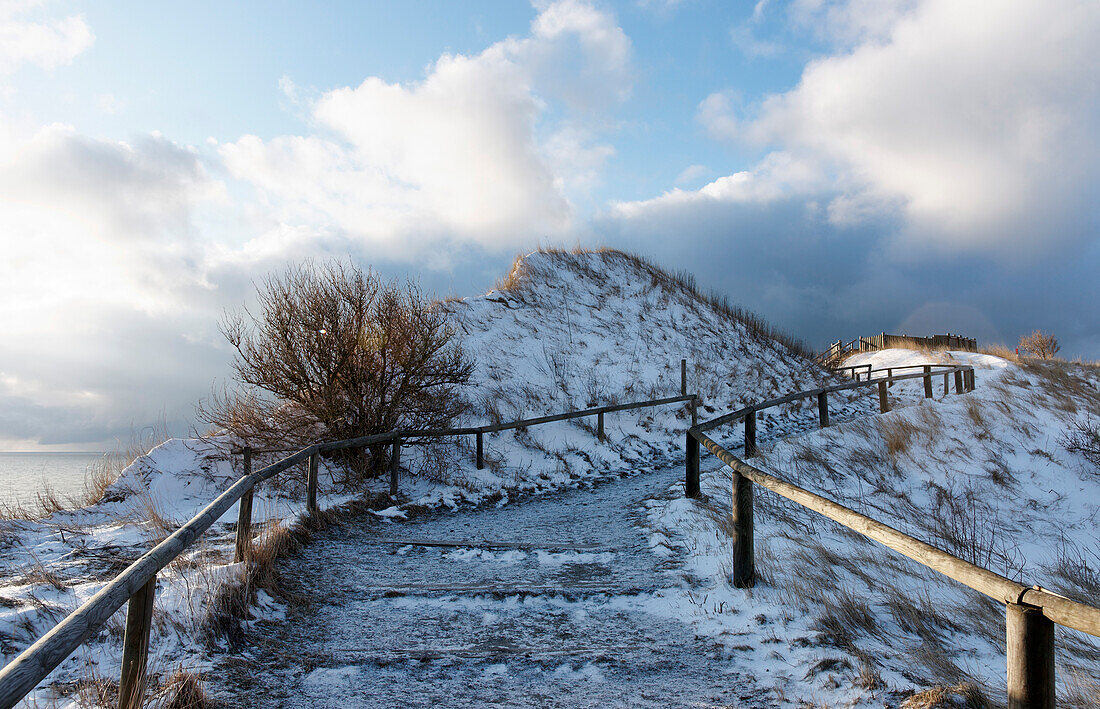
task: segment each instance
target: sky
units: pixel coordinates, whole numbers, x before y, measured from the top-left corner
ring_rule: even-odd
[[[196,403],[229,382],[232,353],[217,328],[224,311],[243,307],[264,275],[305,259],[347,258],[440,296],[481,294],[505,273],[515,254],[546,246],[608,246],[635,251],[670,269],[682,270],[816,348],[863,334],[954,332],[1009,346],[1036,328],[1055,333],[1070,358],[1100,359],[1100,41],[1100,4],[1093,1],[943,0],[568,0],[524,2],[222,2],[156,3],[61,0],[0,0],[0,450],[106,450],[157,424],[187,434]]]

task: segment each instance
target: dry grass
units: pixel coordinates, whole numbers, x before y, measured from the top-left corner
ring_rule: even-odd
[[[998,343],[979,347],[978,352],[984,354],[998,357],[1013,362],[1019,362],[1020,359],[1014,350],[1003,344]]]
[[[1062,683],[1063,692],[1058,698],[1058,705],[1072,709],[1100,709],[1100,679],[1090,675],[1081,670],[1072,670],[1060,676],[1065,677]]]
[[[1082,419],[1075,420],[1059,439],[1059,443],[1068,451],[1080,454],[1100,471],[1100,421],[1093,418],[1090,413]]]
[[[978,686],[970,683],[961,683],[951,686],[936,686],[912,695],[901,704],[901,709],[956,709],[961,706],[970,709],[992,709],[993,705]]]
[[[876,418],[876,420],[888,453],[891,458],[895,460],[899,457],[907,453],[916,435],[920,430],[916,424],[903,417]]]
[[[179,669],[168,677],[146,702],[146,706],[158,709],[212,709],[218,705],[208,698],[203,690],[201,678],[195,673]]]

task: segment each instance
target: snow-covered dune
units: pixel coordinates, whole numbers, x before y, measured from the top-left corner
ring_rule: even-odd
[[[934,400],[925,400],[920,379],[890,388],[892,411],[786,439],[764,449],[754,464],[993,571],[1095,605],[1100,601],[1100,469],[1061,444],[1064,434],[1075,422],[1100,415],[1100,367],[1064,363],[1012,362],[982,353],[888,350],[854,356],[846,364],[871,364],[875,369],[933,362],[973,364],[978,388],[964,395],[944,395],[937,380]],[[936,685],[957,687],[961,697],[982,693],[997,701],[1004,701],[1004,607],[829,521],[758,488],[756,503],[756,552],[760,585],[748,592],[728,586],[729,541],[720,522],[729,512],[729,477],[722,469],[704,478],[704,491],[713,497],[709,509],[682,500],[655,507],[650,514],[679,543],[697,550],[692,558],[712,606],[736,609],[731,613],[701,611],[696,622],[728,644],[770,647],[767,671],[787,700],[873,706],[900,701],[906,694]],[[1059,627],[1057,647],[1059,690],[1066,706],[1095,706],[1100,688],[1100,641]]]
[[[678,395],[681,357],[688,360],[688,390],[703,395],[702,416],[796,388],[812,387],[829,376],[798,353],[680,280],[636,258],[617,252],[538,252],[519,259],[506,287],[475,297],[440,304],[453,313],[455,325],[477,369],[466,395],[474,406],[469,423],[517,419],[611,403]],[[171,439],[133,462],[96,505],[32,520],[0,520],[0,650],[7,662],[97,591],[105,581],[200,510],[241,474],[241,459],[229,452],[241,442],[215,435],[204,439]],[[506,499],[517,491],[536,492],[630,471],[681,456],[689,412],[683,404],[607,415],[607,442],[596,440],[594,419],[565,422],[486,436],[486,470],[476,470],[469,438],[404,449],[400,504],[379,514],[401,517],[404,508]],[[205,623],[218,587],[241,578],[242,566],[231,563],[236,506],[187,554],[160,575],[151,670],[153,686],[179,666],[202,671],[204,644],[211,641]],[[49,678],[71,691],[75,685],[118,680],[123,610],[86,647],[63,663]],[[304,471],[292,470],[258,489],[252,517],[259,531],[292,525],[303,514]],[[322,468],[321,507],[334,507],[363,493],[374,495],[386,488],[384,480],[359,491],[341,490],[335,483],[340,473]],[[257,617],[279,612],[261,593]],[[49,702],[48,687],[35,695]],[[275,459],[258,457],[255,468]]]

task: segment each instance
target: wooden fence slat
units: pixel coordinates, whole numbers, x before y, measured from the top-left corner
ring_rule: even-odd
[[[1041,608],[1015,603],[1006,603],[1006,636],[1008,709],[1055,709],[1055,672],[1054,623],[1044,615]]]
[[[119,709],[139,709],[144,705],[145,683],[148,660],[148,649],[156,587],[156,575],[154,575],[129,599],[123,645],[122,669],[119,690]]]

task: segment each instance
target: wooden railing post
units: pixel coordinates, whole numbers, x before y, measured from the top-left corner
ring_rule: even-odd
[[[889,408],[887,392],[887,382],[884,380],[880,380],[878,384],[878,390],[880,413],[885,413],[889,411]]]
[[[745,415],[744,428],[744,446],[745,456],[749,457],[756,454],[757,450],[756,439],[756,410],[751,410]]]
[[[308,458],[307,487],[307,511],[309,515],[315,515],[318,511],[317,495],[318,491],[319,459],[319,453],[315,453]]]
[[[241,498],[239,502],[239,511],[236,531],[234,563],[239,563],[249,558],[251,551],[251,526],[252,508],[254,488],[250,488]],[[243,476],[248,477],[252,472],[252,450],[250,446],[246,446],[243,450]]]
[[[398,480],[401,442],[399,438],[393,441],[390,465],[390,493],[391,497],[396,497],[398,493]]]
[[[144,704],[145,679],[148,656],[148,649],[156,585],[156,574],[129,598],[123,646],[122,669],[119,690],[119,709],[140,709]]]
[[[925,398],[932,398],[933,396],[931,369],[931,365],[924,365],[923,370],[925,375],[923,379],[924,383],[924,390]]]
[[[827,397],[827,392],[823,392],[819,393],[817,398],[818,404],[819,423],[821,428],[829,427],[829,415]]]
[[[690,405],[691,425],[694,429],[698,422],[697,418],[698,414],[697,410],[698,408],[698,396],[693,396],[690,401]]]
[[[946,399],[949,393],[949,374],[944,372],[943,379],[943,395]]]
[[[888,386],[891,387],[895,384],[892,380],[893,374],[893,368],[887,368],[887,374]]]
[[[1054,622],[1044,616],[1041,608],[1022,604],[1007,603],[1006,610],[1008,709],[1055,709]]]
[[[484,454],[483,433],[479,431],[476,434],[476,468],[479,470],[484,469]]]
[[[682,397],[687,395],[687,368],[686,359],[681,359],[681,389],[680,393]]]
[[[955,394],[963,394],[963,374],[962,370],[957,370],[954,372]]]
[[[604,412],[599,412],[597,418],[597,430],[598,440],[602,442],[605,440],[604,416]]]
[[[699,498],[700,490],[699,465],[700,451],[699,443],[689,430],[686,434],[685,465],[685,495],[689,498]]]
[[[755,579],[753,512],[753,482],[734,470],[732,477],[732,584],[738,588],[748,588],[754,586]]]
[[[968,377],[969,391],[974,391],[976,387],[975,369],[971,368],[968,372]]]

